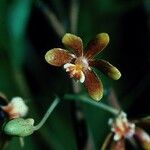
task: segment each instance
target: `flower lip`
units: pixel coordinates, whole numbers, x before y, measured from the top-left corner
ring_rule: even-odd
[[[82,70],[83,68],[85,70],[89,68],[89,64],[87,59],[83,56],[79,57],[75,60],[75,65],[80,65]]]
[[[82,70],[82,66],[79,64],[74,64],[68,63],[64,65],[64,69],[66,69],[66,72],[69,72],[71,78],[74,78],[78,80],[82,83],[85,81],[85,76]]]
[[[75,63],[67,63],[64,65],[64,69],[66,69],[66,72],[69,72],[71,78],[73,78],[73,77],[78,80],[82,83],[85,81],[85,77],[84,72],[88,69],[90,69],[88,62],[88,61],[85,57],[81,56],[82,57],[77,57],[75,61],[73,62]]]

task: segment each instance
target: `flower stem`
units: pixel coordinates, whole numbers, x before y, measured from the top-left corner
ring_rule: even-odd
[[[150,120],[150,116],[146,116],[148,117],[145,117],[141,120]]]
[[[108,103],[114,108],[118,110],[122,109],[121,108],[121,107],[116,96],[115,92],[113,88],[112,89],[111,87],[110,92],[108,96]]]
[[[31,95],[29,89],[29,88],[25,79],[25,77],[22,70],[20,69],[13,68],[12,72],[13,71],[14,78],[16,85],[20,91],[19,91],[22,96],[25,97],[29,97]]]
[[[38,125],[34,126],[34,129],[35,131],[40,129],[44,124],[50,115],[53,111],[60,101],[61,100],[57,97],[52,103],[45,114],[43,118],[39,123]]]
[[[105,104],[100,102],[101,103],[94,102],[93,100],[88,97],[87,97],[80,95],[72,95],[68,94],[63,97],[67,100],[75,100],[82,101],[82,102],[90,104],[104,110],[109,112],[114,115],[118,115],[120,111],[109,106]]]
[[[78,19],[79,5],[79,0],[71,0],[70,15],[70,25],[71,29],[70,29],[73,34],[74,32],[74,35],[77,31],[77,25]]]

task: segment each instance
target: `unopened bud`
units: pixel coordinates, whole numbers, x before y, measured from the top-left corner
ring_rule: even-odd
[[[8,105],[2,107],[3,111],[7,113],[9,118],[9,119],[20,118],[18,117],[23,117],[27,114],[28,110],[28,106],[25,104],[24,100],[20,97],[16,97],[12,98],[12,99],[8,104]]]
[[[4,125],[3,130],[5,134],[12,136],[16,136],[23,137],[31,135],[34,131],[34,125],[33,127],[34,121],[32,118],[26,119],[21,118],[17,118],[9,121],[5,124]]]

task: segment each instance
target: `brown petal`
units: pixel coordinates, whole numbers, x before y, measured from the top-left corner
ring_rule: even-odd
[[[111,146],[110,150],[125,150],[125,139],[124,138],[118,141],[113,141]]]
[[[87,69],[85,73],[84,71],[85,77],[85,79],[84,84],[87,89],[89,94],[94,100],[98,101],[102,98],[103,94],[103,86],[100,79],[99,79],[93,71],[88,70]]]
[[[97,54],[101,52],[107,45],[109,42],[109,35],[106,33],[101,33],[97,35],[95,39],[91,40],[88,44],[87,49],[86,47],[87,52],[85,54],[86,57],[89,58],[93,58],[95,54]]]
[[[121,76],[121,74],[119,70],[108,62],[104,60],[99,60],[97,61],[90,61],[90,66],[92,66],[98,69],[109,77],[115,80],[118,80]]]
[[[49,50],[45,55],[45,60],[50,64],[56,66],[61,66],[69,62],[73,59],[73,54],[72,54],[65,50],[60,48],[56,48]]]
[[[75,35],[68,33],[66,33],[62,39],[62,43],[68,48],[71,48],[74,52],[76,56],[81,56],[83,52],[83,46],[82,39],[79,37]]]
[[[111,133],[108,134],[102,146],[101,150],[107,150],[109,147],[110,146],[113,135],[112,131]]]
[[[143,129],[136,127],[135,132],[135,137],[139,142],[143,148],[145,150],[150,150],[150,135],[149,137],[148,133],[146,133]]]

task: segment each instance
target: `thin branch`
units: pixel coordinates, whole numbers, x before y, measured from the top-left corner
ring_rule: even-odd
[[[121,108],[117,98],[115,92],[113,88],[111,88],[110,91],[108,98],[108,101],[110,105],[114,108],[118,110],[121,110]]]
[[[35,130],[35,131],[41,128],[48,118],[53,111],[60,101],[59,97],[58,99],[57,97],[50,106],[45,114],[43,118],[38,125],[34,126]]]
[[[81,88],[78,81],[75,81],[73,78],[72,80],[72,84],[74,93],[76,93],[76,94],[80,92],[81,90]]]
[[[24,75],[22,70],[20,69],[13,68],[12,72],[13,70],[14,79],[18,88],[19,88],[20,92],[23,97],[30,97],[31,94],[27,83]]]
[[[53,28],[59,37],[61,38],[65,33],[66,32],[64,27],[62,23],[61,23],[53,12],[48,8],[46,4],[39,0],[35,1],[37,2],[37,5],[42,11],[46,16],[51,24]]]
[[[115,116],[119,114],[120,111],[109,106],[101,102],[99,103],[92,100],[91,98],[80,95],[75,95],[67,94],[63,97],[67,100],[76,100],[81,101],[85,103],[90,104],[94,106],[109,112],[114,115],[115,115]]]
[[[70,28],[72,29],[70,29],[72,33],[76,33],[77,31],[78,16],[79,8],[79,0],[71,0],[70,15]]]

